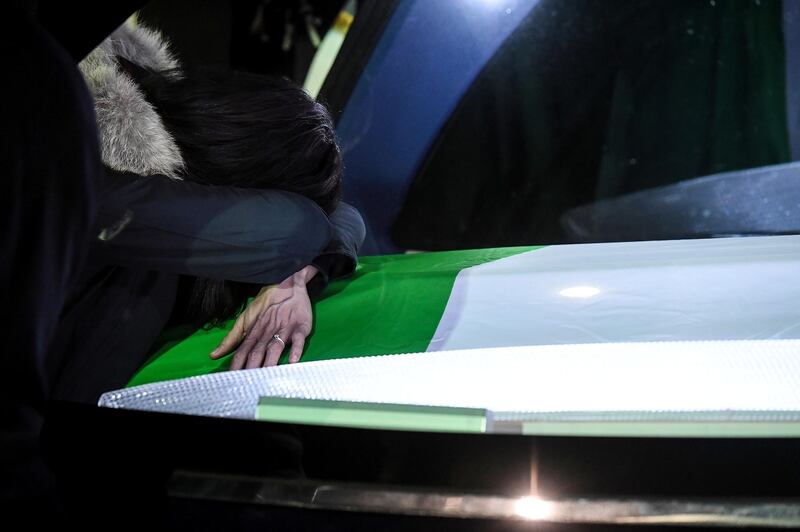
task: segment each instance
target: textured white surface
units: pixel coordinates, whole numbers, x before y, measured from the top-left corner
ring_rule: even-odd
[[[793,340],[726,341],[581,344],[480,349],[345,359],[222,373],[136,387],[103,394],[100,406],[253,419],[259,396],[267,396],[485,408],[493,411],[497,420],[637,420],[800,421],[800,341]]]
[[[428,351],[506,346],[611,342],[800,338],[800,236],[786,236],[616,243],[553,246],[462,270],[457,278],[447,306]]]

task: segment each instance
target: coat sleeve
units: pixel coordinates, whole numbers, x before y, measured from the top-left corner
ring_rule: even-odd
[[[358,251],[365,238],[365,226],[359,211],[347,203],[341,202],[336,210],[330,217],[330,221],[333,227],[333,235],[326,248],[311,262],[320,272],[311,282],[309,293],[313,296],[320,294],[329,282],[350,275],[355,271],[358,261],[357,257]]]
[[[331,241],[333,229],[324,211],[307,198],[288,192],[202,185],[158,176],[143,177],[109,170],[100,194],[98,238],[93,251],[105,262],[143,269],[165,271],[194,276],[263,284],[278,283],[319,256]]]

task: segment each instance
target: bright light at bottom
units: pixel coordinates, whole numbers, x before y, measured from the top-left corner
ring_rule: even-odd
[[[573,286],[561,290],[559,293],[561,296],[573,298],[587,298],[592,297],[600,293],[600,291],[598,288],[590,286]]]
[[[530,496],[519,498],[515,504],[515,513],[521,517],[532,520],[539,520],[549,518],[553,513],[553,506],[551,502],[544,501],[537,497]]]

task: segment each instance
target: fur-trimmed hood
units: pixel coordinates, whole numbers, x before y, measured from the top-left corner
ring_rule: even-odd
[[[121,69],[116,58],[121,57],[144,68],[155,72],[180,68],[178,63],[169,50],[167,44],[159,33],[128,22],[116,30],[80,63],[79,67],[93,97],[100,139],[103,162],[112,169],[144,175],[160,174],[179,179],[184,167],[184,162],[177,145],[154,108],[147,100],[133,79]]]

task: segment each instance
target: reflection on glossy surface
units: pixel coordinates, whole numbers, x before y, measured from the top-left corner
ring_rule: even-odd
[[[583,286],[579,285],[566,288],[559,291],[559,295],[570,298],[589,298],[594,296],[600,293],[600,290],[598,288],[590,286]]]
[[[526,519],[533,520],[540,520],[547,519],[553,516],[553,505],[550,501],[545,501],[537,497],[530,496],[532,497],[523,497],[517,500],[515,504],[515,511],[517,515]]]
[[[441,493],[395,486],[357,485],[245,477],[178,471],[172,477],[169,488],[170,496],[188,499],[232,502],[246,504],[405,515],[452,517],[471,519],[530,520],[557,523],[725,526],[800,528],[800,503],[796,500],[767,499],[751,501],[697,499],[693,500],[667,499],[601,499],[579,498],[546,501],[532,497],[512,497],[496,495],[478,495],[463,493]]]
[[[792,23],[797,1],[719,2],[688,0],[654,0],[624,3],[611,10],[603,0],[543,0],[535,5],[490,59],[441,130],[424,159],[413,166],[418,170],[390,234],[402,248],[434,250],[575,242],[560,218],[573,208],[710,175],[788,163],[800,153],[796,122],[800,93],[797,89],[798,53]],[[758,183],[730,191],[722,184],[723,196],[705,195],[690,203],[665,204],[659,212],[642,205],[633,211],[608,213],[615,226],[603,225],[602,241],[664,238],[665,229],[669,238],[699,237],[711,221],[716,234],[761,234],[774,214],[751,201],[760,187]],[[735,217],[724,216],[725,197],[730,197],[744,213]],[[405,79],[404,89],[420,87],[426,93],[437,92],[424,80]],[[670,221],[685,218],[695,221],[669,228]],[[790,215],[797,218],[796,202]]]
[[[357,207],[365,218],[367,230],[366,240],[361,250],[366,255],[396,251],[389,234],[393,220],[397,215],[416,168],[464,93],[497,49],[539,0],[408,0],[400,2],[351,95],[337,126],[337,132],[347,164],[344,182],[345,199]]]

